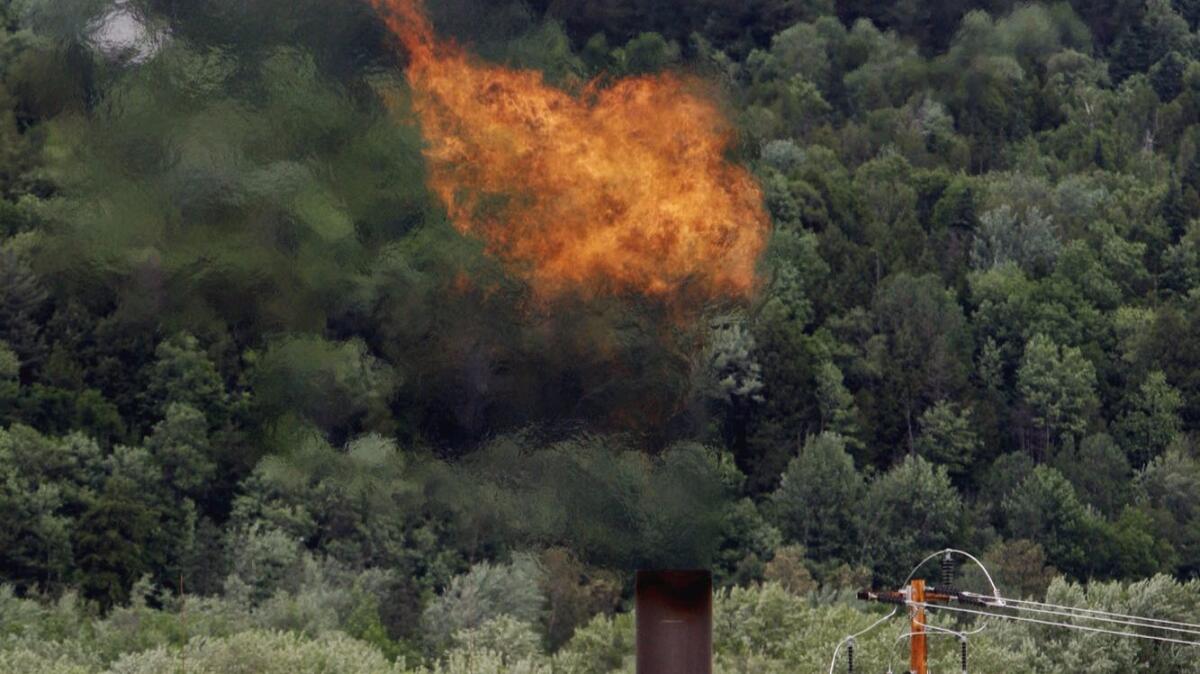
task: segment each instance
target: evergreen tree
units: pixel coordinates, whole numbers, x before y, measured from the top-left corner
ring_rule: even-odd
[[[1052,438],[1068,433],[1078,436],[1085,431],[1091,414],[1097,403],[1095,369],[1078,348],[1061,347],[1045,336],[1038,334],[1028,341],[1018,374],[1018,389],[1033,411],[1035,424],[1044,431],[1044,443],[1048,448]]]
[[[1182,422],[1178,415],[1183,403],[1180,393],[1168,384],[1164,373],[1159,370],[1150,373],[1133,397],[1131,410],[1118,421],[1118,428],[1131,464],[1136,468],[1141,468],[1154,458],[1160,455],[1179,438],[1182,428]]]
[[[854,506],[864,494],[863,480],[855,468],[853,458],[847,453],[844,439],[833,433],[824,433],[807,441],[797,456],[790,461],[778,488],[771,497],[777,524],[787,540],[802,544],[816,559],[852,561],[856,552],[854,543],[861,534]]]
[[[1078,578],[1085,578],[1094,568],[1090,553],[1095,551],[1101,525],[1096,516],[1081,503],[1072,486],[1060,472],[1048,466],[1038,466],[1003,502],[1003,510],[1009,534],[1014,538],[1026,538],[1039,544],[1046,550],[1048,562]]]
[[[952,485],[944,468],[935,465],[918,456],[908,456],[902,462],[872,482],[858,509],[859,517],[872,524],[863,531],[864,554],[873,568],[878,581],[885,584],[901,583],[912,567],[931,551],[955,545],[962,525],[963,503],[961,496]]]
[[[956,479],[961,479],[972,464],[979,449],[979,441],[974,430],[969,409],[960,410],[952,403],[944,400],[936,403],[922,414],[919,420],[920,432],[915,445],[916,453],[935,464],[944,466],[949,474]]]
[[[26,262],[13,251],[0,248],[0,341],[4,341],[17,355],[21,360],[23,371],[30,372],[39,365],[44,356],[45,344],[40,324],[43,319],[43,311],[49,296],[41,281]]]

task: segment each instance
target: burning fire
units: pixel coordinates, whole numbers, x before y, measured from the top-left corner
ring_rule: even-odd
[[[670,300],[698,294],[701,298],[748,296],[756,285],[755,266],[768,238],[769,224],[758,186],[746,169],[725,160],[734,132],[716,104],[683,77],[671,74],[627,78],[603,87],[591,82],[578,97],[546,84],[539,72],[515,70],[481,62],[454,44],[438,39],[418,0],[370,0],[411,56],[406,73],[427,144],[430,183],[459,231],[482,238],[490,252],[518,269],[543,299],[570,293],[633,293]]]

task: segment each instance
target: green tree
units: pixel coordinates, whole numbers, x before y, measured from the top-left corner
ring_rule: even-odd
[[[1180,393],[1168,383],[1162,371],[1152,371],[1140,386],[1132,401],[1132,409],[1117,421],[1118,432],[1132,465],[1136,468],[1140,468],[1165,451],[1182,433],[1182,422],[1178,414],[1184,403]]]
[[[816,373],[817,401],[821,416],[823,432],[828,431],[839,435],[851,446],[859,444],[858,411],[853,397],[845,386],[842,371],[832,362],[825,362],[818,367]]]
[[[406,568],[415,554],[429,554],[422,547],[416,527],[422,502],[409,460],[393,441],[374,434],[360,437],[337,449],[313,431],[301,431],[290,434],[288,451],[263,459],[242,486],[242,494],[234,500],[231,528],[236,531],[249,531],[259,522],[349,564],[368,563]],[[433,566],[433,556],[425,560]]]
[[[507,616],[532,624],[539,622],[546,607],[546,599],[541,590],[545,571],[532,555],[516,555],[509,564],[491,564],[485,561],[475,565],[465,574],[455,577],[441,595],[427,607],[422,617],[429,643],[443,646],[459,630],[481,627],[489,619]]]
[[[1010,262],[1015,263],[1031,275],[1043,275],[1053,268],[1061,247],[1052,219],[1035,207],[1020,217],[1005,204],[980,216],[971,259],[973,268],[986,270]]]
[[[1173,10],[1170,0],[1149,0],[1145,5],[1144,13],[1139,20],[1128,24],[1118,36],[1113,46],[1112,63],[1115,78],[1120,81],[1137,73],[1145,73],[1170,50],[1184,48],[1189,34],[1188,23]]]
[[[20,368],[20,361],[17,355],[4,342],[0,341],[0,425],[5,425],[13,420],[20,390],[18,379]]]
[[[1136,477],[1135,484],[1141,505],[1148,509],[1152,517],[1155,539],[1169,541],[1178,555],[1177,574],[1194,574],[1200,567],[1200,480],[1200,463],[1176,447],[1150,462]]]
[[[614,51],[613,57],[623,73],[635,75],[658,71],[678,61],[680,57],[680,49],[677,43],[667,41],[662,35],[652,32],[647,32],[634,37],[622,47]]]
[[[777,524],[787,540],[802,544],[818,560],[852,560],[855,553],[854,544],[860,532],[855,507],[865,492],[863,479],[855,468],[853,458],[847,453],[845,440],[834,433],[824,433],[808,440],[795,458],[790,461],[778,488],[771,497]]]
[[[1070,482],[1056,469],[1046,466],[1039,466],[1004,499],[1002,507],[1006,523],[1006,529],[1011,537],[1031,540],[1042,546],[1050,563],[1078,578],[1085,578],[1094,568],[1093,553],[1102,522],[1082,504]]]
[[[28,263],[11,250],[0,248],[0,341],[4,341],[21,360],[23,370],[39,366],[45,347],[41,328],[42,312],[48,300],[49,296],[40,279],[33,271]]]
[[[1169,102],[1175,99],[1183,90],[1183,75],[1189,62],[1177,51],[1171,51],[1154,65],[1149,72],[1151,85],[1162,102]]]
[[[1085,437],[1078,446],[1073,442],[1066,442],[1055,455],[1052,463],[1071,483],[1082,500],[1108,517],[1116,517],[1132,497],[1130,486],[1133,472],[1125,451],[1109,436],[1104,434],[1096,434]]]
[[[971,343],[964,315],[952,292],[943,287],[939,278],[933,275],[917,277],[900,274],[887,279],[879,288],[872,308],[877,332],[867,346],[872,369],[880,376],[880,398],[876,403],[878,441],[914,449],[920,414],[936,401],[957,396],[965,385],[970,361]]]
[[[917,219],[917,194],[911,183],[912,168],[906,160],[895,152],[885,152],[882,156],[861,165],[855,173],[854,182],[856,191],[861,194],[865,220],[865,232],[873,259],[875,284],[892,274],[917,272],[926,246],[925,233]]]
[[[155,350],[155,361],[150,388],[150,394],[159,415],[164,415],[171,404],[186,405],[199,412],[215,426],[221,425],[228,419],[229,409],[225,385],[213,362],[201,348],[198,340],[190,334],[182,333],[161,342]]]
[[[983,561],[1003,593],[1013,596],[1036,599],[1045,596],[1046,591],[1056,575],[1056,570],[1047,564],[1045,554],[1040,544],[1024,539],[1009,541],[998,541],[988,548],[983,557]]]
[[[958,539],[962,524],[963,500],[951,483],[945,468],[933,464],[918,456],[909,456],[871,483],[857,510],[859,518],[871,524],[863,532],[864,559],[869,561],[878,580],[886,584],[901,583],[910,569],[929,552],[950,546]]]
[[[1145,373],[1160,368],[1166,376],[1166,381],[1181,393],[1183,400],[1183,406],[1180,412],[1185,428],[1193,428],[1200,419],[1200,349],[1196,338],[1200,335],[1200,292],[1193,292],[1184,300],[1167,304],[1156,308],[1145,332],[1130,339],[1132,348],[1127,357]]]
[[[257,398],[264,413],[271,417],[294,415],[329,433],[335,442],[343,441],[354,433],[363,430],[389,430],[391,422],[388,416],[388,405],[399,380],[393,368],[372,354],[363,341],[331,342],[316,336],[302,335],[273,342],[257,360],[252,379]]]
[[[740,323],[721,323],[712,330],[705,352],[708,377],[707,388],[709,396],[736,409],[743,409],[748,406],[762,401],[763,384],[760,364],[754,359],[755,344],[754,337]]]
[[[156,425],[146,441],[146,449],[161,468],[164,482],[179,495],[197,499],[203,498],[216,471],[216,467],[211,457],[207,418],[196,409],[184,403],[171,403],[166,409],[166,415],[163,421]]]
[[[936,403],[922,414],[919,420],[920,433],[915,444],[916,453],[935,464],[945,466],[949,474],[957,479],[961,478],[972,465],[975,455],[980,448],[980,443],[972,425],[970,409],[960,409],[953,403],[943,400]]]
[[[160,556],[162,551],[155,541],[162,533],[158,510],[147,503],[141,492],[143,485],[128,476],[113,476],[106,481],[104,487],[81,514],[71,542],[76,563],[81,573],[81,587],[85,596],[96,601],[106,609],[128,601],[130,589],[138,578],[162,568],[166,560]]]
[[[1077,347],[1061,347],[1048,337],[1038,334],[1028,341],[1018,374],[1018,389],[1032,411],[1035,425],[1044,430],[1044,446],[1049,447],[1052,438],[1068,433],[1078,436],[1086,430],[1089,419],[1097,404],[1095,368]]]
[[[762,509],[751,498],[744,498],[728,507],[723,519],[721,541],[712,566],[715,583],[722,585],[743,584],[761,579],[766,569],[765,564],[781,544],[782,535],[779,529],[772,524],[773,518],[763,511],[770,507],[765,502]]]
[[[23,588],[40,585],[53,591],[76,579],[73,543],[79,513],[85,509],[104,479],[105,472],[101,462],[101,450],[94,442],[78,434],[59,439],[49,438],[26,426],[14,425],[0,431],[0,495],[6,516],[0,526],[0,567],[8,580]]]

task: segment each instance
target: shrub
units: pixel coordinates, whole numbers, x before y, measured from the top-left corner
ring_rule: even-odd
[[[532,624],[540,621],[545,601],[541,588],[544,571],[536,559],[528,554],[517,554],[509,564],[494,564],[482,562],[473,566],[470,571],[453,579],[447,589],[426,608],[423,617],[429,643],[436,648],[444,647],[458,631],[482,626],[488,620],[504,615]]]
[[[186,671],[191,674],[383,674],[402,671],[386,661],[381,653],[366,644],[339,633],[330,633],[311,639],[292,633],[253,630],[222,638],[196,637],[181,650],[163,647],[125,656],[113,664],[110,674],[160,674]]]

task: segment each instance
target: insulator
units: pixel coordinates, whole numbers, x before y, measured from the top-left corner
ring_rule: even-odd
[[[847,654],[848,670],[849,674],[853,674],[854,670],[854,643],[852,640],[847,647]]]
[[[962,639],[960,642],[961,652],[961,662],[962,674],[967,674],[968,668],[967,651],[968,645],[966,639]]]
[[[954,561],[950,553],[946,553],[941,559],[940,563],[941,575],[941,583],[944,589],[948,589],[952,588],[954,584],[955,568]]]

